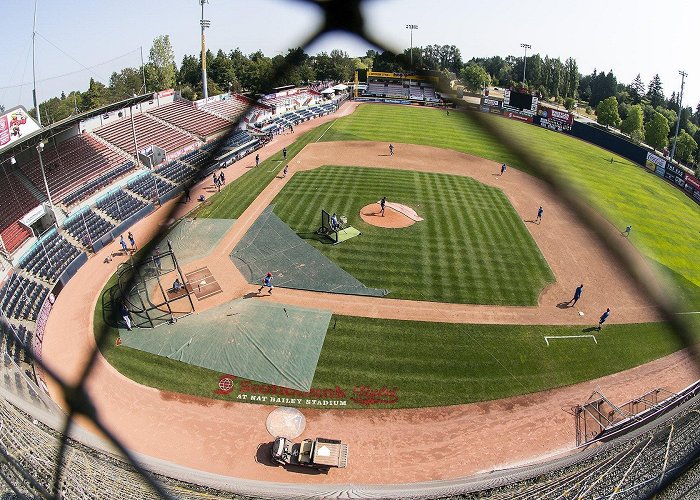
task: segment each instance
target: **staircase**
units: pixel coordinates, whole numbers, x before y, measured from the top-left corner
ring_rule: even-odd
[[[20,181],[29,192],[41,203],[47,202],[48,198],[46,194],[43,190],[39,190],[25,175],[22,171],[18,169],[14,169],[12,173],[16,179]]]

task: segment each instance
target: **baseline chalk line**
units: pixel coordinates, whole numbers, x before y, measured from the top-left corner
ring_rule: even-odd
[[[557,339],[576,338],[592,338],[597,345],[597,340],[595,336],[593,335],[570,335],[568,336],[545,336],[544,339],[547,345],[549,346],[549,339]]]

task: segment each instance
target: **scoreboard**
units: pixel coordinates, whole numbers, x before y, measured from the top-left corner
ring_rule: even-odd
[[[538,106],[538,98],[530,94],[516,92],[505,88],[504,93],[503,108],[507,110],[515,111],[526,115],[533,116],[536,114]]]

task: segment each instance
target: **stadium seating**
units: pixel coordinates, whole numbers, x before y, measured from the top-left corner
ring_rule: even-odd
[[[105,235],[115,227],[111,222],[106,220],[93,211],[89,209],[81,212],[64,223],[64,229],[84,245],[88,248],[95,241]]]
[[[44,149],[42,155],[47,181],[53,198],[58,200],[83,186],[87,183],[116,168],[123,164],[125,160],[123,156],[96,140],[88,134],[82,134],[60,143],[49,142]],[[32,182],[36,186],[43,192],[44,186],[38,155],[33,154],[28,161],[20,165],[21,169]]]
[[[81,254],[80,250],[73,246],[54,229],[52,229],[47,236],[43,236],[38,243],[33,246],[31,250],[20,259],[20,267],[37,277],[52,283],[56,281],[71,262]]]
[[[64,205],[69,206],[74,204],[87,198],[96,192],[102,189],[110,184],[120,177],[134,169],[134,162],[129,160],[123,163],[114,169],[87,183],[61,200]]]
[[[19,320],[23,319],[32,321],[36,320],[40,308],[49,291],[48,288],[32,280],[13,273],[7,280],[0,291],[1,300],[0,305],[4,314],[9,318]]]
[[[166,178],[176,184],[179,184],[196,174],[196,170],[178,161],[172,161],[157,168],[155,173]]]
[[[243,114],[249,109],[260,112],[269,111],[269,107],[257,104],[250,100],[237,94],[233,94],[229,99],[213,101],[204,105],[202,109],[226,118],[233,122],[238,121]]]
[[[120,189],[109,194],[105,197],[98,200],[96,206],[114,219],[120,221],[124,221],[146,206],[148,204]]]
[[[127,188],[132,191],[147,199],[156,200],[161,196],[171,191],[175,186],[156,175],[148,173],[127,184]]]
[[[155,145],[164,149],[168,154],[195,144],[194,139],[188,135],[167,126],[144,113],[133,116],[136,133],[137,144],[141,151],[148,146]],[[134,147],[131,120],[126,118],[96,130],[95,133],[102,138],[123,150],[133,154]]]
[[[25,214],[37,206],[39,202],[15,176],[10,172],[8,167],[4,166],[6,170],[0,177],[0,200],[2,200],[2,210],[0,210],[0,235],[6,250],[10,253],[14,252],[25,240],[31,236],[30,231],[21,226],[17,221]]]
[[[223,147],[229,150],[235,151],[254,144],[258,142],[258,139],[252,136],[248,132],[241,130],[239,130],[227,138],[222,146]]]
[[[150,111],[149,113],[180,128],[185,130],[204,139],[206,137],[231,127],[233,123],[203,111],[194,108],[191,103],[187,103],[183,101],[177,101]]]

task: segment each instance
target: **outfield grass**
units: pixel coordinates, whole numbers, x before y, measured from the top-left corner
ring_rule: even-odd
[[[511,305],[537,305],[540,291],[555,278],[524,224],[502,191],[466,177],[452,175],[372,168],[327,166],[318,169],[296,173],[274,200],[276,214],[310,243],[368,287],[390,289],[390,297],[441,302]],[[362,207],[379,199],[382,195],[413,207],[425,220],[403,229],[384,229],[365,223],[359,215]],[[339,245],[330,245],[316,239],[314,232],[319,226],[321,208],[347,216],[349,223],[361,231],[362,235]]]
[[[566,135],[499,117],[484,115],[484,119],[490,120],[508,133],[512,140],[530,148],[539,155],[558,173],[570,182],[609,220],[620,229],[629,224],[633,226],[630,240],[664,273],[672,278],[678,290],[686,299],[688,308],[700,309],[700,234],[700,207],[681,192],[639,166],[615,155],[615,163],[610,163],[611,154],[605,150]],[[519,167],[518,158],[481,128],[468,113],[451,113],[448,117],[442,111],[414,107],[367,104],[361,106],[351,115],[338,119],[333,126],[323,137],[322,141],[361,140],[422,144],[452,149]],[[396,147],[397,158],[401,158],[401,148]]]

